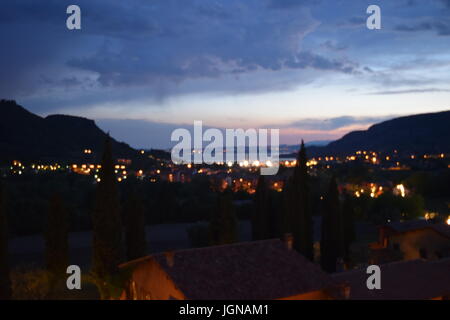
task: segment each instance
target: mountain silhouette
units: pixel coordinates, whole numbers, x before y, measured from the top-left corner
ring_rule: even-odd
[[[52,115],[44,118],[30,112],[12,100],[0,100],[0,156],[3,161],[19,160],[64,161],[86,159],[85,149],[93,150],[89,157],[99,160],[107,134],[97,127],[94,121],[86,118],[63,115]],[[131,158],[138,152],[126,144],[112,139],[112,146],[115,156]]]
[[[63,115],[51,115],[44,118],[30,112],[12,100],[0,100],[0,160],[5,161],[17,160],[64,161],[86,159],[84,149],[92,149],[92,160],[99,160],[107,134],[97,127],[94,121],[86,118]],[[373,125],[367,130],[350,132],[340,139],[329,143],[325,146],[308,146],[308,156],[331,155],[345,155],[360,150],[383,152],[391,152],[396,149],[400,153],[431,153],[435,154],[444,153],[450,153],[450,111],[414,115],[397,118]],[[134,159],[138,152],[127,144],[112,139],[112,145],[115,156]]]
[[[399,153],[428,153],[433,154],[446,153],[450,152],[450,111],[431,113],[414,115],[396,118],[373,125],[368,130],[362,131],[354,131],[347,134],[339,140],[334,141],[323,147],[310,147],[308,150],[309,155],[313,156],[320,155],[340,155],[349,154],[359,150],[363,150],[383,152],[391,152],[396,149]]]

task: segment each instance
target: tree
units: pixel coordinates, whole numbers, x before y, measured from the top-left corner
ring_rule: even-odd
[[[122,232],[118,190],[117,190],[111,146],[111,138],[108,136],[105,142],[105,146],[101,162],[100,181],[97,186],[95,202],[95,206],[92,214],[93,234],[93,261],[92,274],[100,291],[102,298],[110,298],[112,294],[111,284],[118,275],[118,266],[122,259],[123,248],[122,247]]]
[[[252,240],[260,240],[267,239],[271,237],[270,230],[270,212],[271,208],[270,201],[270,194],[264,176],[260,174],[258,181],[254,201],[254,210],[252,220]]]
[[[126,243],[126,250],[127,260],[133,260],[142,257],[146,255],[146,246],[145,223],[144,207],[141,199],[136,192],[131,192],[131,194],[128,198],[124,206],[125,233]]]
[[[285,218],[284,219],[284,232],[292,232],[294,237],[294,248],[308,259],[313,260],[314,256],[313,247],[313,224],[310,207],[309,194],[309,179],[307,169],[307,161],[306,148],[302,139],[301,145],[293,175],[289,179],[285,188],[284,203]]]
[[[343,225],[343,233],[344,261],[349,264],[350,260],[350,248],[351,244],[355,241],[356,237],[355,232],[355,227],[354,222],[355,212],[353,204],[351,198],[347,195],[344,201],[342,213]]]
[[[45,259],[47,271],[56,278],[59,278],[65,274],[69,262],[68,253],[69,244],[68,246],[68,214],[61,198],[58,194],[54,194],[50,200],[47,218],[47,224],[44,236],[45,238]]]
[[[237,220],[236,220],[234,207],[232,201],[232,192],[228,189],[222,193],[218,195],[217,206],[210,223],[209,232],[210,245],[219,245],[228,244],[236,242],[237,238]]]
[[[331,273],[336,271],[336,265],[339,258],[343,257],[343,246],[344,246],[342,234],[342,222],[338,188],[335,176],[332,176],[326,197],[325,211],[322,218],[321,243],[320,249],[321,253],[321,265],[324,270]]]
[[[11,291],[11,282],[9,265],[8,250],[8,235],[6,211],[5,200],[6,199],[0,184],[0,300],[7,300],[11,299],[12,292]]]

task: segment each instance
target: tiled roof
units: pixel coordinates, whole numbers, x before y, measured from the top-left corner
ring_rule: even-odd
[[[369,276],[365,270],[350,271],[336,274],[332,276],[336,281],[350,285],[350,299],[364,300],[373,299],[382,299],[389,300],[394,299],[409,300],[430,299],[450,295],[450,259],[442,259],[444,260],[430,261],[416,260],[397,262],[381,265],[381,290],[369,290],[365,284]]]
[[[395,222],[387,224],[384,226],[390,228],[395,231],[400,233],[405,232],[428,228],[433,230],[446,237],[450,238],[450,226],[446,224],[440,223],[442,224],[437,224],[431,223],[425,220],[414,220],[410,221],[400,222]]]
[[[289,250],[282,241],[276,239],[194,249],[175,251],[170,254],[164,253],[149,256],[156,260],[188,299],[205,299],[209,300],[228,299],[274,299],[287,297],[332,287],[334,283],[333,279],[314,264],[293,250]]]
[[[437,232],[449,238],[450,240],[450,225],[446,224],[437,224],[432,226],[432,228]]]

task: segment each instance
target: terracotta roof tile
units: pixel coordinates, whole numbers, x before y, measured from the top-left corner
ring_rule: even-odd
[[[395,222],[387,224],[383,227],[387,227],[397,232],[401,233],[406,232],[423,229],[431,229],[444,236],[450,238],[450,225],[442,223],[438,224],[432,223],[425,220],[414,220],[410,221],[400,222]]]
[[[373,299],[382,299],[389,300],[393,299],[410,300],[415,300],[430,299],[450,295],[450,259],[442,259],[444,260],[430,261],[416,260],[397,262],[381,265],[381,290],[369,290],[366,285],[366,281],[369,276],[364,270],[350,271],[332,275],[337,282],[346,283],[350,286],[350,299],[364,300]]]
[[[327,288],[334,285],[333,279],[314,264],[293,250],[288,250],[284,243],[277,239],[193,249],[171,252],[169,260],[167,253],[156,254],[149,257],[155,259],[173,280],[178,288],[183,292],[188,299],[206,299],[210,300],[227,299],[272,299],[283,298]]]

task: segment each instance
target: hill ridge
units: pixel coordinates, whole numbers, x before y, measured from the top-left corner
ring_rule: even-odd
[[[0,121],[0,157],[2,161],[21,160],[35,160],[76,161],[85,158],[84,149],[93,149],[92,160],[99,160],[107,134],[98,127],[94,120],[83,117],[59,114],[51,115],[44,117],[34,114],[12,100],[0,100],[0,110],[2,114]],[[119,142],[112,138],[113,151],[117,157],[133,157],[137,152],[126,143]]]

